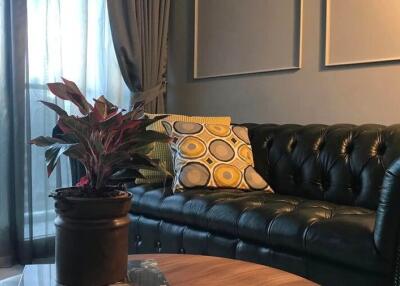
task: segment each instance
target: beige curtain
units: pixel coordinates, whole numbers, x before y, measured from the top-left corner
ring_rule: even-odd
[[[131,103],[143,102],[145,111],[152,113],[161,113],[165,112],[165,107],[164,98],[166,91],[167,38],[168,34],[169,13],[170,7],[170,0],[108,0],[108,9],[113,40],[115,50],[123,78],[133,94]]]

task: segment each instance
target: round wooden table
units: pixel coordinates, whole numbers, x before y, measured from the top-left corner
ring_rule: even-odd
[[[130,255],[128,260],[134,260],[155,259],[158,263],[158,267],[164,274],[171,286],[266,286],[273,286],[278,285],[283,286],[294,285],[298,286],[307,285],[318,285],[301,277],[281,270],[253,263],[223,258],[207,256],[193,255],[165,254],[149,254],[147,255]]]

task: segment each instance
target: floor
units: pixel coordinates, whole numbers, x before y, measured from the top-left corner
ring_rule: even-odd
[[[0,281],[7,278],[17,275],[21,274],[23,270],[24,266],[22,265],[14,265],[13,267],[7,268],[0,268]],[[54,257],[49,257],[51,258],[45,258],[37,259],[33,260],[32,264],[54,263]],[[0,282],[0,286],[4,286],[1,284]]]
[[[17,275],[22,273],[23,267],[22,265],[16,265],[10,268],[0,268],[0,280],[2,280],[9,277]]]

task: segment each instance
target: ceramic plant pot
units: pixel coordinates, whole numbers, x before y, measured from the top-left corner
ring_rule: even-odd
[[[104,198],[90,198],[72,197],[56,198],[55,207],[57,215],[55,220],[56,230],[56,268],[57,282],[62,285],[71,286],[101,286],[123,281],[127,272],[128,236],[129,217],[127,216],[131,206],[131,194],[127,193],[123,196]]]

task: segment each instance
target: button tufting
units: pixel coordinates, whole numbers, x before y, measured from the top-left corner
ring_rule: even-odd
[[[371,155],[375,157],[376,156],[383,156],[386,151],[387,147],[387,146],[383,140],[381,136],[379,136],[375,141],[372,147],[371,151]]]
[[[353,152],[354,148],[354,144],[353,143],[349,143],[346,148],[346,152],[347,154],[351,154]]]
[[[354,144],[351,138],[346,138],[343,142],[341,149],[341,153],[344,155],[350,155],[352,152],[354,148]]]
[[[293,137],[292,137],[289,142],[288,147],[288,149],[287,147],[289,153],[292,153],[294,150],[297,144],[297,140]]]
[[[164,215],[179,226],[170,230],[179,232],[176,241],[167,244],[159,233],[153,235],[153,229],[165,229],[152,220],[140,224],[148,224],[152,227],[144,230],[142,245],[156,253],[161,247],[164,252],[174,248],[176,252],[181,252],[182,240],[181,226],[188,224],[187,217],[197,216],[190,222],[196,230],[209,229],[214,233],[223,233],[231,235],[245,234],[247,240],[254,240],[261,243],[265,237],[270,238],[270,234],[260,235],[258,228],[269,230],[269,223],[262,219],[258,221],[258,215],[272,208],[274,213],[284,218],[286,213],[290,216],[291,212],[313,214],[324,216],[329,210],[331,204],[360,207],[374,210],[378,208],[384,173],[390,162],[396,159],[398,154],[396,145],[400,140],[400,127],[385,128],[380,126],[363,126],[359,127],[350,125],[327,126],[287,126],[261,125],[249,131],[254,134],[252,143],[257,171],[266,178],[275,192],[273,196],[258,192],[246,192],[246,199],[241,199],[242,193],[223,190],[203,190],[204,188],[172,195],[166,194],[164,187],[156,188],[137,187],[134,193],[136,201],[133,205],[133,213],[143,210],[151,217],[158,217]],[[320,205],[321,211],[312,210],[310,206]],[[310,199],[310,205],[306,207],[300,203]],[[151,233],[150,244],[146,243],[148,233]],[[333,212],[341,215],[342,207]],[[198,232],[185,236],[185,241]],[[201,244],[198,248],[206,248],[208,244]],[[294,153],[288,153],[288,149],[294,149]],[[192,248],[182,250],[188,253]],[[209,240],[213,241],[214,234]],[[157,244],[157,239],[162,242]],[[252,234],[249,230],[255,230]]]
[[[377,147],[377,155],[382,156],[385,152],[387,147],[386,146],[382,141]]]
[[[320,152],[324,146],[325,142],[323,138],[324,137],[319,137],[315,143],[313,147],[313,150],[316,152]]]
[[[264,148],[262,149],[271,149],[273,141],[272,137],[266,137],[265,141],[264,142],[262,147]]]

